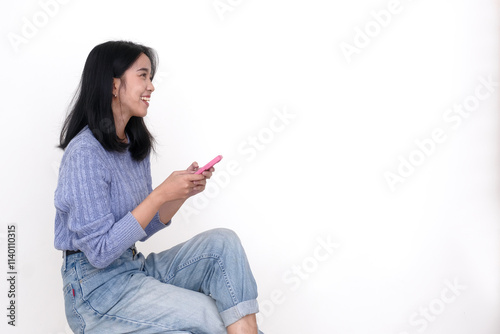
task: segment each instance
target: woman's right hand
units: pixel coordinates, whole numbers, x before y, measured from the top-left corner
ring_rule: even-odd
[[[204,188],[206,181],[206,176],[199,174],[195,174],[194,171],[185,170],[183,171],[175,171],[157,187],[154,191],[158,193],[163,203],[178,200],[184,200],[197,193]]]

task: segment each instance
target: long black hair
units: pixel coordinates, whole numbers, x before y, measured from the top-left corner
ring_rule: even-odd
[[[95,137],[107,151],[125,152],[128,148],[134,160],[140,161],[147,157],[153,148],[154,140],[141,117],[131,117],[126,126],[125,130],[129,140],[126,144],[117,137],[111,105],[112,101],[113,78],[121,78],[124,73],[137,59],[141,54],[145,54],[151,61],[151,78],[155,76],[158,60],[156,52],[149,47],[126,41],[111,41],[96,46],[89,54],[86,61],[79,86],[70,106],[68,115],[64,123],[60,136],[60,143],[59,148],[65,149],[71,140],[87,125]]]

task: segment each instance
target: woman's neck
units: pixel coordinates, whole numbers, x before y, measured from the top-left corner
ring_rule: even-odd
[[[113,109],[113,114],[116,131],[116,134],[120,141],[125,142],[123,143],[128,143],[128,140],[126,135],[125,128],[130,118],[130,117],[126,116],[119,112],[115,112],[115,109]]]

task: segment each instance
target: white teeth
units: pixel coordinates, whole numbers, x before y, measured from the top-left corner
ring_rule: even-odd
[[[150,98],[148,97],[141,97],[141,100],[149,102],[150,100]]]

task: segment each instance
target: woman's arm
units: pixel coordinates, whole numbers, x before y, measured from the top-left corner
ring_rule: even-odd
[[[209,171],[206,171],[199,175],[193,173],[198,169],[198,165],[195,161],[187,170],[174,172],[161,184],[156,188],[131,212],[144,230],[157,213],[159,212],[161,222],[168,223],[188,198],[201,192],[205,189],[206,180],[210,178],[214,170],[213,166]]]
[[[184,204],[185,200],[180,199],[182,200],[178,200],[170,202],[165,203],[161,206],[159,210],[160,220],[163,224],[167,224],[173,217],[182,206]]]

